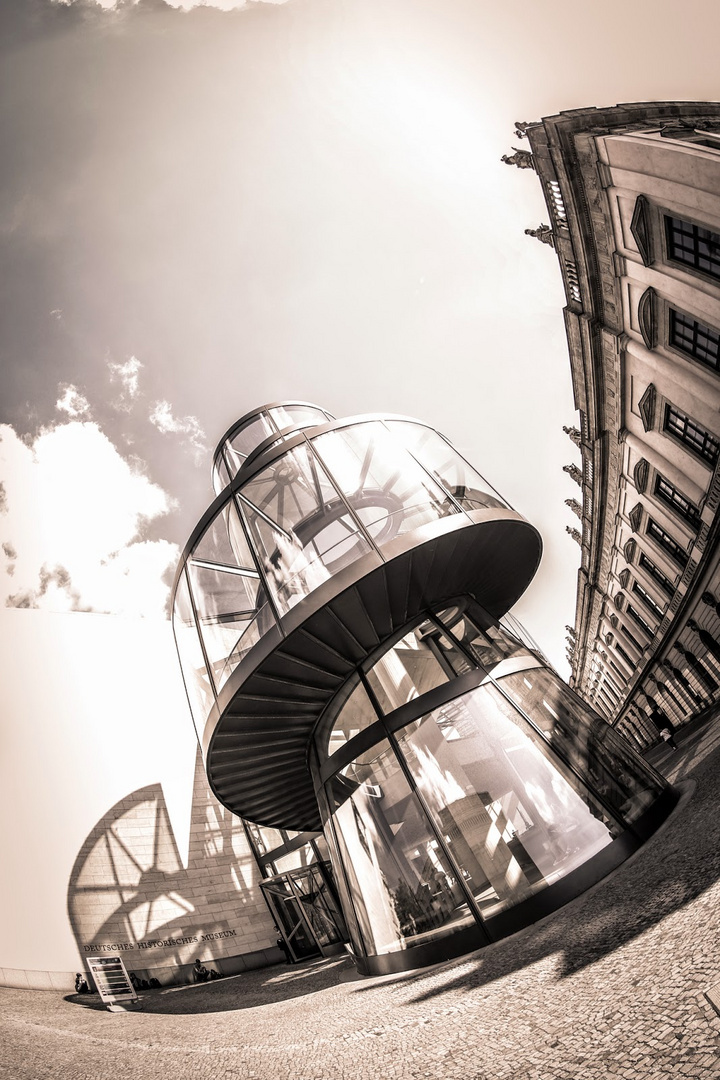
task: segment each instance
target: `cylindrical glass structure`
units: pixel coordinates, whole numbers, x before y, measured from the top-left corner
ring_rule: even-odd
[[[613,841],[633,830],[665,790],[665,782],[598,716],[587,707],[535,653],[467,597],[421,621],[374,662],[359,669],[357,686],[335,714],[329,709],[315,731],[317,780],[323,786],[328,813],[324,827],[334,836],[343,863],[335,869],[344,877],[360,938],[353,943],[368,970],[394,969],[386,956],[433,943],[472,923],[483,927],[489,938],[530,921],[555,903],[534,903],[537,895],[555,885],[555,895],[564,901],[576,888],[557,888],[576,871],[606,873]]]
[[[306,404],[270,406],[235,426],[219,445],[213,468],[214,481],[225,487],[202,522],[184,556],[184,570],[176,585],[173,618],[181,663],[197,731],[201,734],[218,693],[241,659],[289,610],[348,565],[381,549],[391,541],[435,521],[470,510],[508,506],[438,432],[416,421],[373,417],[331,422],[324,410]]]
[[[641,844],[674,805],[672,790],[616,733],[561,681],[509,612],[536,572],[541,550],[540,536],[434,428],[404,417],[372,415],[336,420],[318,406],[292,401],[262,407],[234,424],[219,443],[212,469],[218,495],[186,545],[174,584],[173,621],[181,665],[211,788],[225,806],[244,817],[274,906],[290,919],[287,940],[331,943],[326,925],[336,892],[344,909],[333,925],[347,924],[357,965],[364,972],[387,972],[429,963],[494,940],[546,914],[595,882]]]

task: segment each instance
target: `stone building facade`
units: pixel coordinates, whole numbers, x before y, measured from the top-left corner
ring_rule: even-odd
[[[573,686],[614,725],[642,748],[656,742],[665,717],[677,728],[720,697],[720,554],[718,550],[720,477],[720,103],[670,102],[575,110],[516,127],[516,138],[527,139],[523,168],[530,163],[540,179],[551,223],[527,232],[555,249],[568,298],[564,312],[578,425],[565,429],[580,453],[581,462],[565,469],[579,486],[577,498],[565,501],[577,518],[566,529],[581,545],[575,625],[567,629]]]

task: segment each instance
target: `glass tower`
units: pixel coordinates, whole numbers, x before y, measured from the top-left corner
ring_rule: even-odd
[[[323,895],[298,930],[337,942],[343,921],[359,971],[380,973],[420,966],[496,940],[565,903],[610,871],[649,836],[674,805],[674,793],[629,745],[567,687],[507,612],[529,585],[542,554],[540,536],[434,428],[406,417],[367,415],[337,421],[318,406],[286,401],[248,413],[225,434],[214,455],[213,476],[217,496],[186,545],[174,583],[174,629],[187,692],[211,787],[219,800],[266,838],[275,829],[322,855],[318,872],[286,859],[271,881],[276,895],[301,895],[309,874]]]

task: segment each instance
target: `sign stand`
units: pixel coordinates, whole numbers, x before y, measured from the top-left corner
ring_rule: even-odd
[[[137,1007],[138,997],[137,993],[129,979],[123,960],[119,955],[114,957],[88,957],[87,961],[90,971],[102,1000],[110,1012],[127,1011],[128,1007]]]

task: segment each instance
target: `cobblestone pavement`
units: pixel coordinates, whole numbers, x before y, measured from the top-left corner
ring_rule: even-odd
[[[438,1078],[453,1080],[656,1080],[679,1077],[720,1080],[720,1019],[703,994],[720,982],[720,721],[688,733],[678,752],[654,751],[655,764],[685,790],[682,802],[665,826],[631,860],[585,895],[538,924],[471,956],[403,977],[360,979],[345,958],[338,958],[248,973],[207,985],[145,992],[140,1012],[111,1014],[90,1004],[98,999],[66,1000],[52,992],[0,990],[0,1077],[16,1080],[217,1080],[331,1080]]]

